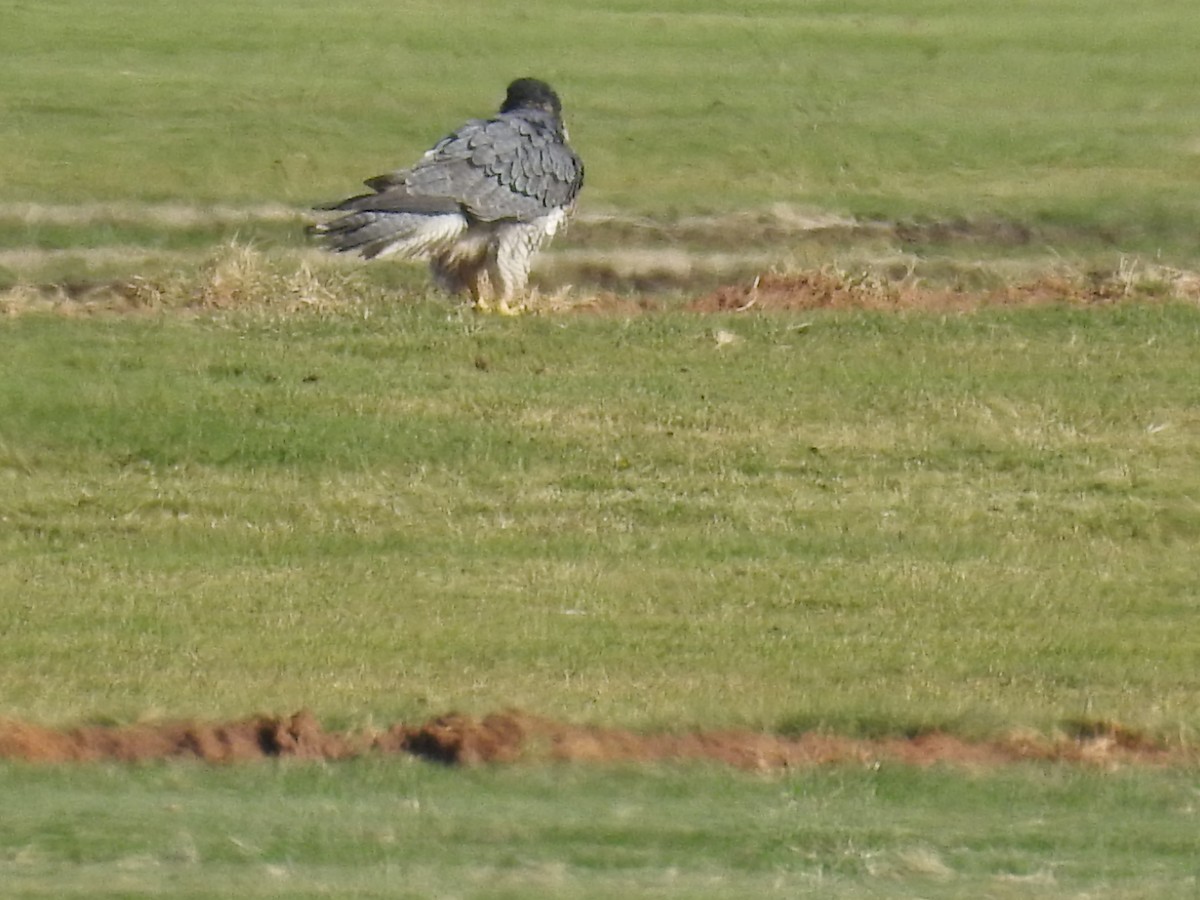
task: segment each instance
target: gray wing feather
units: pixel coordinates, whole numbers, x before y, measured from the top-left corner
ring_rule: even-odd
[[[422,215],[434,215],[461,212],[461,205],[450,198],[444,197],[414,194],[404,185],[400,184],[394,187],[356,196],[334,204],[317,207],[322,210],[357,211],[365,211],[387,213],[412,213]],[[370,179],[374,183],[380,179]]]
[[[376,192],[349,199],[335,208],[395,212],[440,213],[462,210],[478,221],[528,221],[570,204],[582,186],[583,168],[579,159],[562,139],[557,122],[545,113],[520,109],[488,120],[472,120],[438,143],[413,168],[372,178],[365,183]]]

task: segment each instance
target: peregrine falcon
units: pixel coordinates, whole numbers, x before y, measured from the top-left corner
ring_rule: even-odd
[[[583,163],[568,144],[559,97],[547,83],[529,77],[512,81],[498,113],[489,119],[472,119],[429,149],[413,167],[365,180],[371,191],[319,209],[343,212],[341,216],[310,228],[326,248],[340,252],[355,252],[368,259],[390,255],[428,260],[435,282],[450,293],[468,292],[476,309],[513,313],[512,304],[525,292],[532,256],[567,220],[583,183]]]

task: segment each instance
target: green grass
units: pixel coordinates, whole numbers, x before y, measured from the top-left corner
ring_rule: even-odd
[[[11,8],[0,46],[8,133],[0,154],[0,201],[309,205],[345,194],[362,177],[407,163],[463,118],[493,109],[508,78],[530,71],[552,80],[562,91],[573,137],[589,167],[583,209],[672,217],[687,213],[755,210],[778,204],[879,219],[1002,218],[1035,227],[1034,249],[1157,255],[1177,264],[1195,264],[1200,224],[1190,192],[1200,140],[1200,103],[1194,89],[1194,48],[1200,40],[1200,23],[1187,0],[1161,0],[1135,5],[1093,0],[1055,0],[1020,6],[923,0],[894,3],[757,2],[731,10],[717,3],[621,3],[584,7],[538,0],[506,15],[481,15],[475,2],[327,4],[214,1],[192,10],[115,0],[100,7],[76,1]],[[97,239],[81,226],[85,247]]]
[[[1055,767],[1021,767],[979,778],[940,770],[834,768],[782,779],[754,777],[706,769],[593,771],[576,769],[452,771],[420,764],[376,761],[335,766],[269,765],[216,770],[184,765],[58,769],[0,766],[6,812],[0,832],[0,869],[7,897],[79,896],[272,897],[358,896],[507,898],[624,896],[698,898],[797,897],[1047,898],[1052,897],[1192,898],[1197,886],[1195,773],[1099,773]]]
[[[0,312],[51,306],[22,285],[130,279],[141,314],[63,317],[30,312],[0,320],[0,714],[51,723],[314,710],[328,725],[355,726],[512,705],[572,720],[650,728],[741,726],[890,734],[937,726],[974,736],[1104,718],[1194,746],[1199,723],[1194,549],[1200,536],[1198,309],[1171,304],[912,315],[845,312],[790,316],[478,319],[412,295],[419,270],[382,265],[360,274],[300,266],[300,210],[351,191],[361,177],[408,163],[461,119],[493,109],[508,78],[537,74],[557,85],[588,176],[579,223],[554,246],[614,256],[628,249],[756,254],[726,272],[834,265],[987,285],[1037,270],[1113,271],[1130,263],[1200,269],[1200,219],[1192,201],[1200,128],[1194,64],[1200,20],[1185,0],[1052,0],[1036,3],[824,2],[526,4],[501,14],[477,2],[98,3],[9,3],[0,30],[0,290]],[[0,768],[0,892],[6,896],[135,895],[1066,897],[1196,896],[1195,772],[1016,767],[997,772],[828,769],[777,779],[695,769],[454,771],[402,761],[365,760],[341,766]],[[790,224],[796,210],[918,227],[810,237]],[[234,237],[255,243],[274,269],[219,249]],[[565,265],[549,283],[590,283]]]
[[[509,703],[568,718],[651,726],[688,724],[897,732],[936,725],[978,735],[1028,725],[1047,732],[1078,716],[1109,718],[1168,737],[1194,737],[1199,722],[1194,639],[1183,625],[1195,598],[1193,547],[1200,536],[1200,478],[1194,464],[1200,393],[1193,371],[1200,316],[1194,307],[1170,305],[984,312],[972,315],[815,314],[803,330],[792,317],[707,319],[673,312],[637,319],[473,320],[434,302],[390,307],[369,298],[344,310],[75,320],[29,315],[4,322],[0,404],[0,621],[4,711],[50,721],[177,712],[210,716],[311,706],[320,716],[410,719],[451,707],[484,712]],[[739,338],[718,346],[717,329]]]

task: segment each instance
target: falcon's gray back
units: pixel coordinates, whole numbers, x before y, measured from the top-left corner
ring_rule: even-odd
[[[571,206],[582,185],[584,166],[564,140],[561,123],[550,113],[533,109],[519,109],[484,120],[471,120],[435,145],[414,167],[367,181],[379,193],[358,198],[354,208],[401,212],[422,205],[423,199],[451,200],[476,221],[530,221]]]

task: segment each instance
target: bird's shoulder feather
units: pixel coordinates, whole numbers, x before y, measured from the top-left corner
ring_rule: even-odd
[[[477,218],[486,220],[535,218],[572,203],[582,185],[583,169],[580,159],[563,139],[560,122],[554,117],[541,111],[520,110],[483,120],[471,120],[430,149],[417,164],[401,176],[412,193],[453,197]]]

